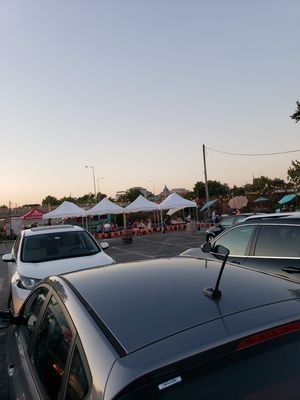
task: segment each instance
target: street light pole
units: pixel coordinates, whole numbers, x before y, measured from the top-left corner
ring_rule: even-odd
[[[99,188],[99,181],[100,179],[103,180],[104,178],[105,177],[101,177],[99,178],[97,178],[97,193],[99,194],[100,193]]]
[[[152,183],[153,187],[153,195],[155,198],[155,188],[154,181],[150,180],[149,179],[149,183]]]
[[[92,166],[86,165],[85,168],[91,168],[92,170],[93,178],[94,190],[95,198],[95,202],[97,202],[97,197],[96,186],[95,177],[94,166]]]

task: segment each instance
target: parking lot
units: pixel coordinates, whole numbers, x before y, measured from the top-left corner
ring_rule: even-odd
[[[203,243],[205,237],[203,231],[188,232],[186,231],[171,231],[173,232],[157,233],[146,235],[132,236],[132,244],[124,244],[121,238],[111,239],[107,240],[110,246],[105,252],[108,254],[118,262],[124,262],[174,256],[179,254],[190,247],[196,247]]]
[[[163,257],[169,257],[178,255],[182,252],[189,248],[198,246],[205,241],[204,230],[191,232],[187,231],[175,231],[163,233],[154,233],[147,235],[138,235],[132,237],[132,243],[128,244],[124,243],[121,237],[104,240],[109,243],[109,247],[105,252],[117,261],[115,262],[128,262],[138,260],[144,260]],[[0,400],[6,400],[8,391],[8,381],[6,367],[6,344],[5,331],[0,331]],[[0,309],[7,308],[7,303],[8,291],[7,264],[0,259]],[[10,251],[11,247],[11,243],[0,243],[0,258],[5,253]]]

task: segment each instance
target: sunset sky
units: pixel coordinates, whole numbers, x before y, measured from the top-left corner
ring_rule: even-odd
[[[239,186],[251,182],[253,177],[264,176],[287,179],[287,170],[293,160],[300,159],[300,126],[290,118],[300,97],[300,55],[299,48],[300,26],[300,2],[296,0],[209,0],[117,0],[0,0],[0,121],[1,143],[0,174],[0,204],[40,203],[48,195],[77,197],[94,190],[92,170],[84,165],[94,166],[96,184],[101,192],[114,197],[116,192],[135,186],[142,186],[158,194],[166,184],[169,188],[184,187],[191,190],[197,181],[204,181],[202,145],[207,147],[206,155],[208,179]],[[231,155],[218,152],[242,154],[280,153],[294,151],[289,153],[260,156]]]

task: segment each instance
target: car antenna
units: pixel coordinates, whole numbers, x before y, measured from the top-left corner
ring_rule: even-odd
[[[229,250],[225,247],[221,245],[218,245],[214,247],[214,253],[218,254],[218,255],[222,256],[223,260],[223,262],[219,272],[215,287],[213,288],[204,288],[204,294],[208,297],[215,299],[217,299],[221,297],[222,293],[219,287],[220,282],[225,265],[229,254]],[[211,244],[207,242],[202,248],[205,252],[209,252],[211,251]],[[206,245],[210,245],[208,246],[206,248]],[[208,250],[210,247],[209,251]]]

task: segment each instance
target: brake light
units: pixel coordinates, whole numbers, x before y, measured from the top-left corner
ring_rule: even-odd
[[[243,349],[248,347],[271,339],[289,333],[299,330],[300,330],[300,321],[296,321],[294,322],[288,323],[280,326],[263,331],[245,338],[240,341],[237,346],[237,350]]]

